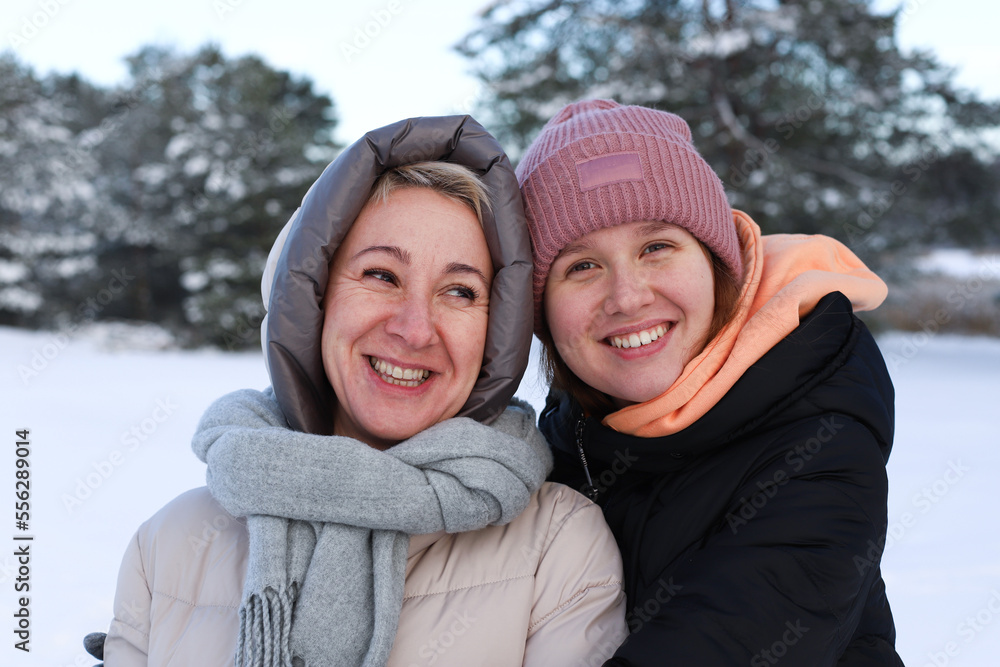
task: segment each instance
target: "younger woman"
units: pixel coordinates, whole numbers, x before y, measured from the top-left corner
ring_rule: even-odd
[[[572,103],[548,121],[517,167],[534,249],[535,330],[547,353],[552,389],[540,424],[555,452],[554,478],[584,491],[601,505],[624,558],[631,635],[608,665],[898,665],[893,624],[879,567],[887,520],[885,463],[893,440],[893,389],[877,344],[853,311],[875,308],[885,298],[886,286],[843,245],[825,236],[764,235],[747,215],[729,208],[721,182],[692,146],[689,126],[673,114],[601,100]]]

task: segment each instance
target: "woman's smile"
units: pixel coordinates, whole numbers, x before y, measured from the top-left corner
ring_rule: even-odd
[[[427,369],[398,366],[373,356],[368,356],[369,363],[380,379],[389,384],[404,387],[417,387],[423,384],[431,375],[431,371]]]
[[[627,349],[647,346],[664,336],[670,329],[671,325],[667,324],[661,324],[634,332],[612,335],[606,338],[608,344],[616,348],[622,348]]]

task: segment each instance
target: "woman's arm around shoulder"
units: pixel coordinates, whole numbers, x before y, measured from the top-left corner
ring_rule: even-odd
[[[524,556],[536,558],[535,596],[523,665],[544,667],[600,665],[613,654],[627,634],[621,558],[615,541],[599,507],[575,491],[561,484],[545,483],[539,491],[538,503],[548,519],[546,532],[535,543],[536,553]]]

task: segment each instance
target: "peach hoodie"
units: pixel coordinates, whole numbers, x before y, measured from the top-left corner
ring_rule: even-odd
[[[683,430],[709,411],[732,387],[748,368],[799,325],[800,319],[811,311],[822,297],[837,290],[849,298],[855,311],[872,310],[882,303],[888,293],[885,283],[862,263],[858,257],[839,241],[822,235],[780,234],[762,236],[758,225],[744,212],[732,210],[743,251],[745,279],[735,317],[706,347],[700,354],[689,362],[673,385],[657,398],[624,408],[605,417],[603,424],[617,431],[643,437],[665,436]]]

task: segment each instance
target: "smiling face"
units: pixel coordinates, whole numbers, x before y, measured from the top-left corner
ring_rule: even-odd
[[[554,346],[569,369],[584,383],[606,394],[620,407],[656,398],[671,386],[688,362],[703,349],[712,321],[715,303],[711,257],[693,235],[679,227],[661,222],[639,222],[609,227],[584,235],[563,249],[550,268],[544,291],[544,312]]]
[[[324,302],[324,320],[321,345],[325,371],[337,397],[334,419],[335,433],[358,439],[382,450],[458,413],[468,398],[481,369],[487,329],[492,266],[485,238],[475,213],[470,208],[429,189],[409,187],[392,192],[385,202],[368,202],[335,254]]]

